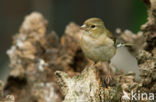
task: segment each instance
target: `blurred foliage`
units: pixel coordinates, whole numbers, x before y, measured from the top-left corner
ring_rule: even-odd
[[[147,20],[147,9],[144,4],[141,0],[133,0],[132,13],[131,17],[133,17],[129,20],[131,20],[131,26],[128,28],[131,30],[135,33],[137,33],[140,29],[141,25],[145,23]]]

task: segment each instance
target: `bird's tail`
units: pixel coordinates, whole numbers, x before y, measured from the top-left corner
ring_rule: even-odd
[[[134,44],[126,43],[121,43],[121,42],[116,45],[117,48],[124,47],[129,47],[133,45]]]

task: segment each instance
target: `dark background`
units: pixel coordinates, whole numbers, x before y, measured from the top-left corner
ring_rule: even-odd
[[[146,8],[142,2],[141,0],[0,0],[0,79],[4,79],[7,74],[9,67],[8,69],[8,64],[9,62],[8,57],[6,54],[7,49],[9,49],[11,45],[12,41],[12,36],[17,33],[20,26],[26,15],[31,13],[33,11],[37,11],[42,13],[46,19],[48,19],[49,24],[48,29],[49,31],[53,30],[57,32],[60,36],[63,34],[65,27],[69,22],[73,21],[80,25],[82,24],[85,19],[92,17],[99,17],[103,19],[105,23],[106,26],[114,33],[116,28],[121,28],[122,30],[127,29],[129,29],[136,33],[140,29],[140,25],[146,22],[147,15]]]

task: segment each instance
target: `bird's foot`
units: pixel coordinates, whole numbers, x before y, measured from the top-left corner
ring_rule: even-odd
[[[90,67],[95,67],[95,62],[88,59],[89,64],[87,65]]]
[[[110,82],[111,82],[113,78],[112,74],[108,73],[110,74],[106,74],[105,76],[105,80],[106,84],[110,84]]]

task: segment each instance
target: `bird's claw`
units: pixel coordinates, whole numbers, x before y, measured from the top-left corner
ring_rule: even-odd
[[[112,79],[112,75],[110,74],[109,74],[105,76],[105,80],[106,84],[109,84]]]

